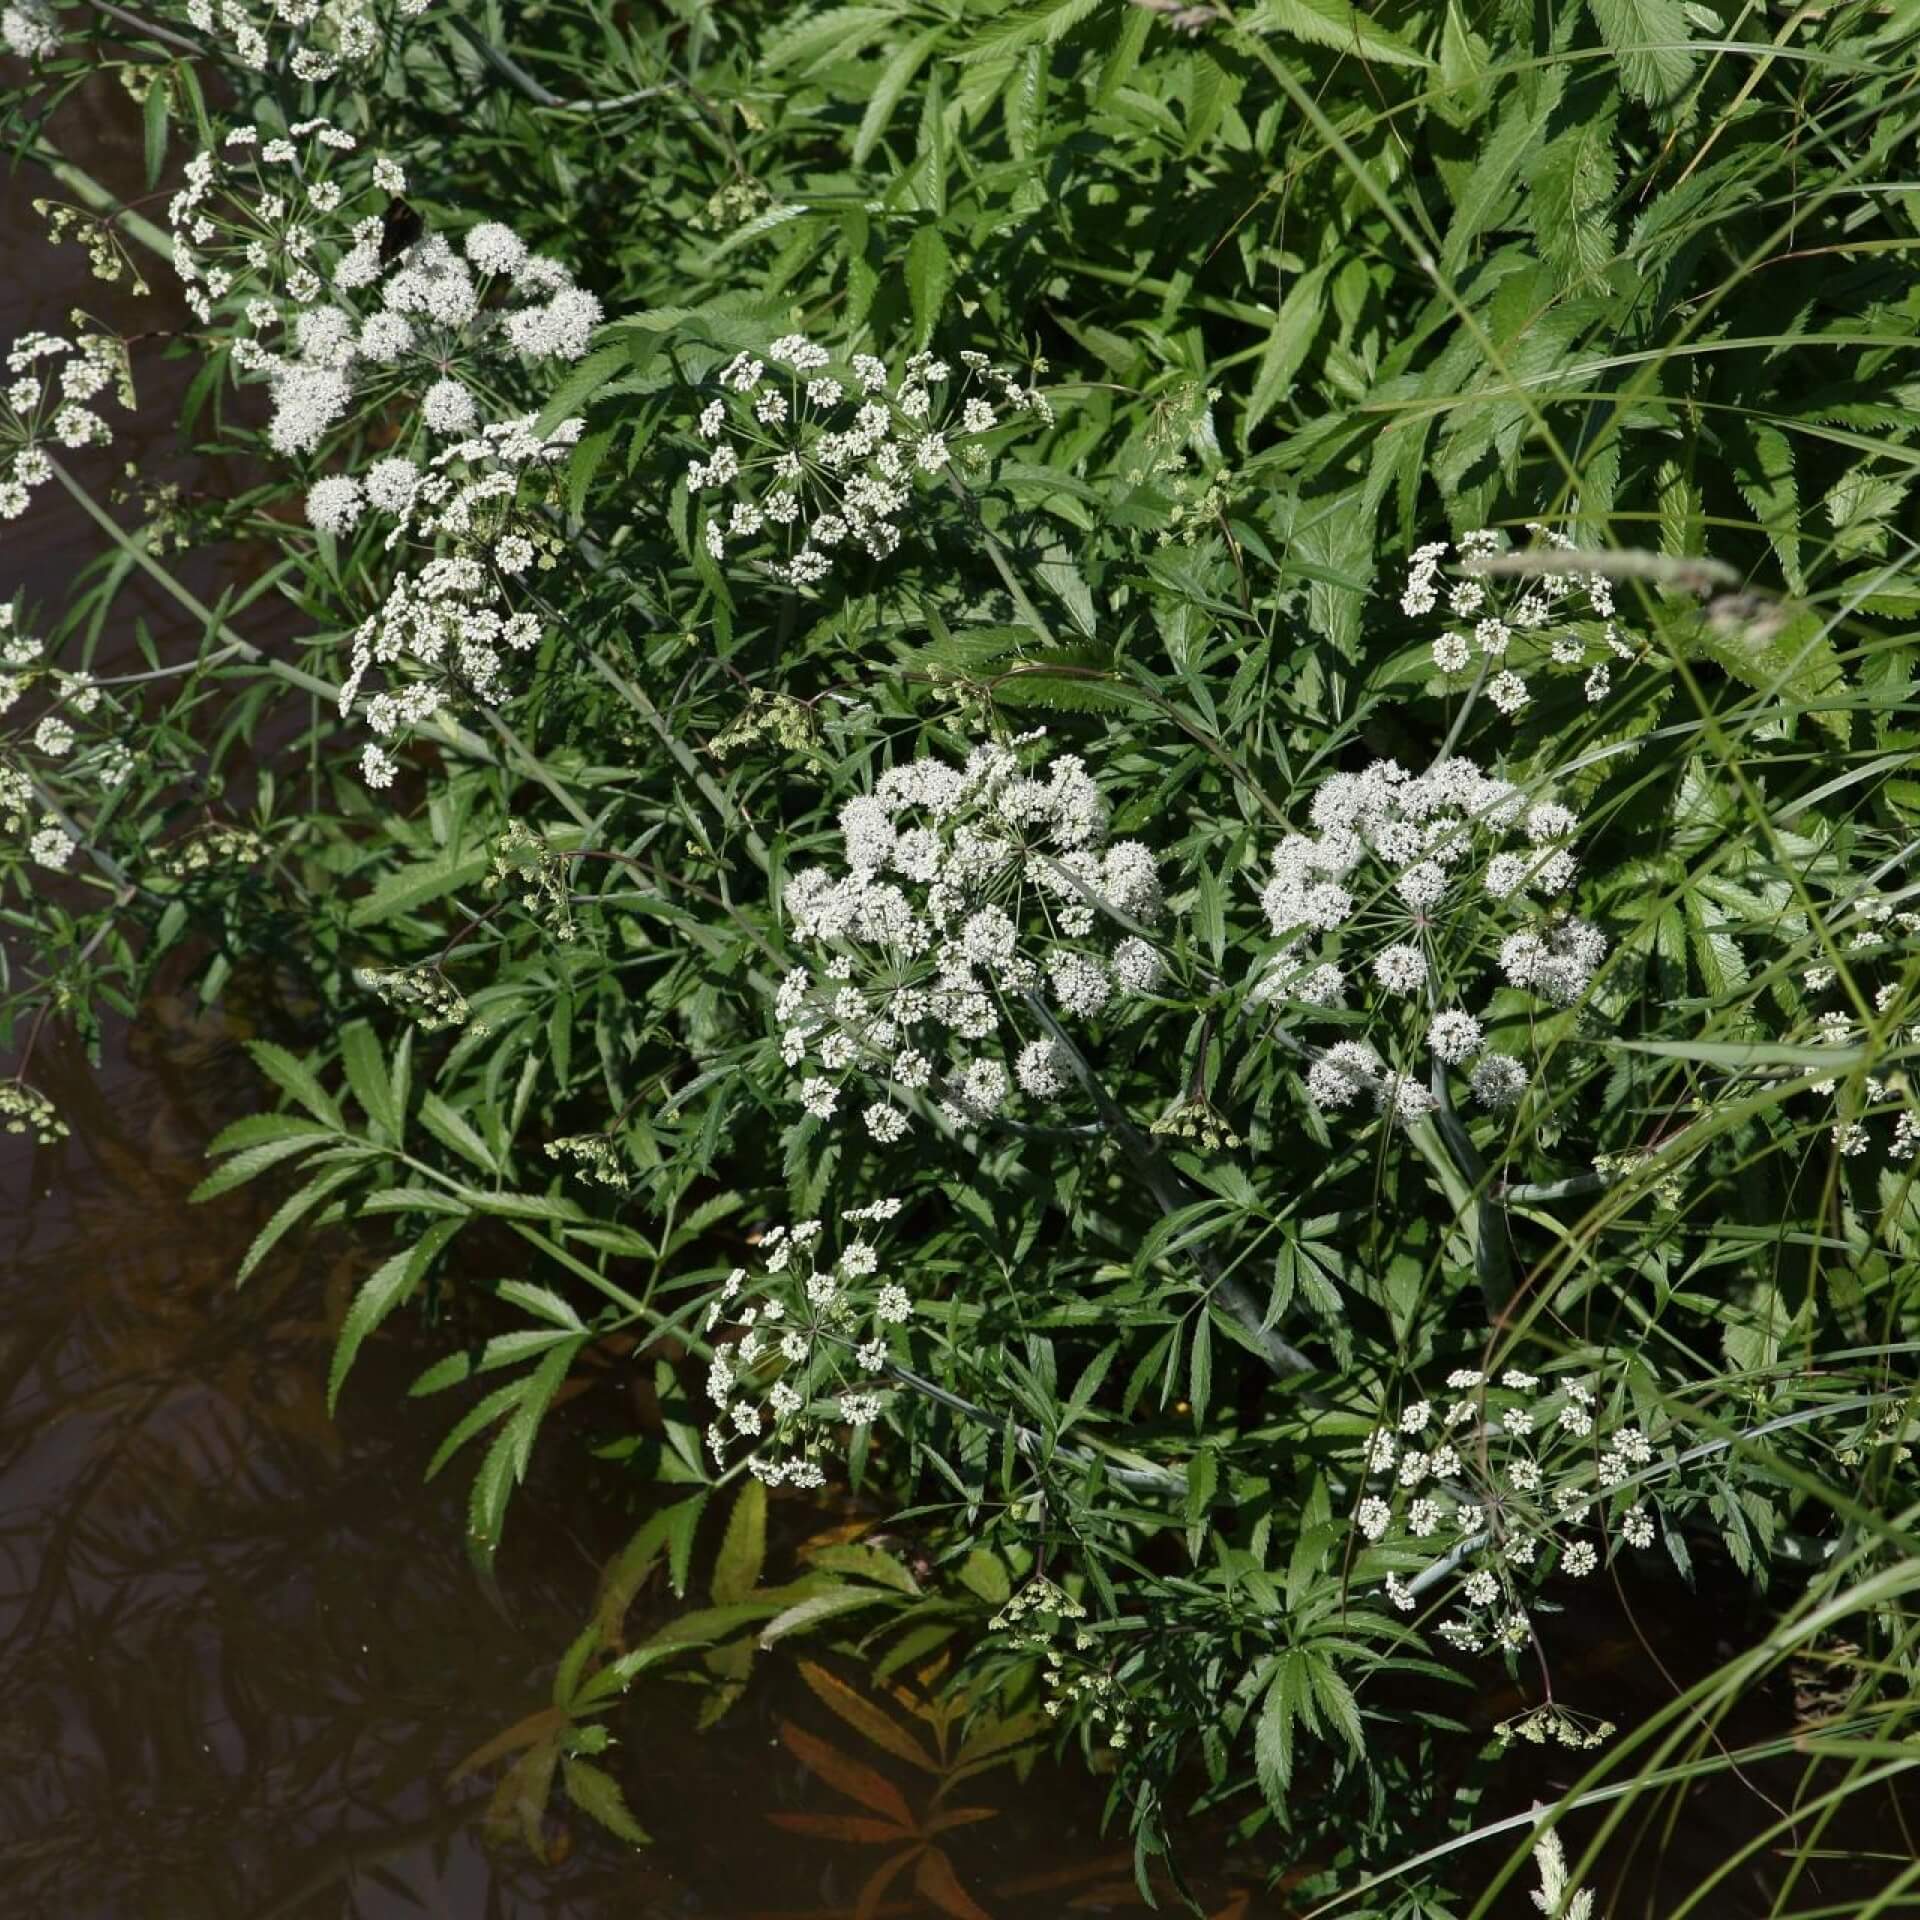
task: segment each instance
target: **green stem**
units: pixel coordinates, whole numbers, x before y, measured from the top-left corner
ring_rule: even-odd
[[[1024,995],[1030,1009],[1062,1051],[1105,1124],[1162,1209],[1169,1216],[1188,1204],[1190,1198],[1173,1167],[1122,1111],[1082,1053],[1036,992]],[[1320,1371],[1314,1362],[1267,1326],[1260,1304],[1244,1281],[1225,1271],[1203,1247],[1193,1253],[1210,1293],[1217,1294],[1272,1371],[1281,1377]]]
[[[689,746],[677,735],[649,697],[608,662],[598,650],[589,648],[584,655],[595,671],[642,715],[664,746],[726,825],[742,830],[750,858],[764,871],[770,867],[770,857],[763,839],[740,812],[735,802],[701,765]]]
[[[677,90],[673,83],[658,83],[606,100],[585,99],[568,100],[552,92],[468,21],[456,16],[450,22],[490,67],[537,107],[555,111],[589,114],[616,111]]]
[[[117,223],[127,235],[170,265],[173,258],[172,240],[166,231],[141,214],[122,206],[116,195],[84,171],[62,158],[54,149],[36,147],[28,150],[27,157],[93,210]]]
[[[1116,1485],[1184,1494],[1187,1484],[1185,1474],[1157,1466],[1125,1466],[1107,1458],[1104,1449],[1095,1454],[1063,1444],[1049,1450],[1040,1434],[1017,1423],[1014,1428],[1016,1444],[1023,1455],[1040,1464],[1050,1455],[1090,1471],[1099,1466]],[[980,1425],[1000,1432],[1003,1423],[986,1409],[897,1363],[887,1362],[883,1374],[949,1410]]]
[[[972,494],[950,465],[946,471],[949,485],[964,505],[976,529],[982,537],[992,564],[1006,588],[1021,619],[1049,648],[1055,644],[1050,629],[1023,588],[999,539],[987,525]]]

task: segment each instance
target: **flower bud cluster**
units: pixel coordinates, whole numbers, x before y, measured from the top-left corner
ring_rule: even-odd
[[[477,1033],[486,1033],[485,1023],[473,1019],[467,999],[439,967],[431,964],[391,969],[365,967],[355,970],[355,982],[388,1006],[409,1016],[425,1033],[462,1025]]]
[[[1164,905],[1154,855],[1137,840],[1108,841],[1108,806],[1081,759],[1067,754],[1030,773],[1019,750],[1028,738],[981,745],[959,766],[931,757],[888,769],[873,790],[840,809],[841,864],[805,867],[788,879],[782,904],[792,933],[812,954],[779,984],[774,1006],[783,1061],[800,1075],[799,1102],[820,1120],[831,1119],[856,1086],[875,1095],[861,1115],[871,1137],[888,1144],[908,1133],[913,1096],[929,1095],[953,1126],[976,1124],[1001,1112],[1016,1090],[1050,1103],[1070,1084],[1070,1059],[1048,1021],[1083,1023],[1159,984],[1162,959],[1143,933],[1160,918]]]
[[[49,1145],[67,1137],[70,1130],[50,1100],[42,1093],[18,1079],[0,1082],[0,1131],[14,1135],[32,1134],[38,1144]]]
[[[198,830],[166,852],[158,863],[158,874],[171,879],[191,879],[205,874],[258,864],[267,857],[267,845],[260,835],[248,829],[219,824]]]
[[[1133,1741],[1132,1700],[1108,1667],[1086,1658],[1097,1650],[1100,1640],[1085,1624],[1086,1606],[1045,1575],[1037,1575],[1011,1596],[989,1622],[989,1631],[1003,1638],[1010,1651],[1042,1656],[1041,1680],[1047,1694],[1042,1707],[1049,1718],[1079,1721],[1101,1728],[1111,1750],[1125,1750]],[[1072,1630],[1070,1650],[1065,1643],[1069,1626]]]
[[[883,1408],[878,1383],[915,1309],[906,1289],[882,1271],[880,1250],[863,1229],[895,1218],[902,1202],[891,1198],[846,1210],[839,1216],[840,1251],[822,1266],[825,1226],[819,1219],[771,1229],[757,1243],[755,1268],[737,1267],[730,1273],[707,1311],[706,1330],[715,1342],[706,1388],[716,1412],[705,1439],[717,1463],[724,1464],[731,1448],[750,1446],[749,1471],[769,1486],[819,1487],[826,1477],[820,1461],[833,1428],[870,1426]]]

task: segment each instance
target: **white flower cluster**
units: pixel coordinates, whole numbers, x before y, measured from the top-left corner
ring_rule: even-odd
[[[239,65],[261,73],[277,60],[273,36],[284,30],[288,43],[279,52],[294,79],[314,85],[332,79],[345,67],[364,64],[379,55],[387,43],[391,19],[371,0],[269,0],[265,6],[247,6],[240,0],[187,0],[185,11],[189,23],[203,36],[224,41],[224,48]],[[432,0],[393,0],[391,20],[417,17],[426,12]]]
[[[982,744],[959,767],[931,757],[886,770],[871,793],[848,801],[839,815],[844,866],[806,867],[788,880],[783,905],[793,934],[816,950],[816,965],[795,968],[779,985],[774,1006],[785,1063],[802,1074],[801,1104],[822,1121],[834,1117],[850,1082],[861,1081],[878,1095],[862,1112],[867,1133],[886,1144],[910,1130],[908,1096],[930,1091],[952,1125],[974,1124],[1001,1111],[1017,1086],[1033,1099],[1052,1100],[1068,1087],[1069,1063],[1029,1003],[1038,998],[1077,1023],[1096,1018],[1115,998],[1152,992],[1163,971],[1155,946],[1131,928],[1153,926],[1164,905],[1153,854],[1137,840],[1107,841],[1108,806],[1081,759],[1067,754],[1027,773],[1019,750],[1036,735],[1009,744]]]
[[[102,797],[118,790],[133,773],[133,756],[118,734],[103,724],[114,712],[90,673],[64,671],[45,659],[41,642],[18,629],[16,607],[0,602],[0,717],[9,713],[29,692],[49,698],[35,723],[13,742],[8,760],[0,765],[0,821],[8,835],[26,835],[26,854],[34,864],[58,872],[69,866],[77,843],[59,816],[41,803],[40,786],[49,782]]]
[[[1367,1543],[1387,1546],[1404,1567],[1414,1555],[1440,1561],[1466,1547],[1451,1567],[1456,1610],[1437,1627],[1441,1638],[1460,1652],[1518,1651],[1532,1638],[1526,1593],[1554,1571],[1581,1579],[1601,1565],[1601,1545],[1579,1533],[1597,1504],[1609,1507],[1623,1545],[1644,1549],[1655,1537],[1648,1496],[1624,1485],[1654,1461],[1652,1440],[1636,1425],[1622,1424],[1596,1438],[1600,1415],[1594,1386],[1570,1378],[1546,1379],[1509,1367],[1493,1382],[1479,1369],[1455,1369],[1447,1378],[1448,1399],[1417,1399],[1403,1408],[1394,1427],[1377,1429],[1363,1449],[1363,1479],[1385,1485],[1362,1494],[1353,1521]],[[1412,1611],[1418,1600],[1398,1569],[1385,1575],[1385,1593],[1396,1610]]]
[[[1474,1098],[1486,1108],[1508,1108],[1523,1096],[1529,1077],[1520,1060],[1488,1049],[1484,1016],[1452,1003],[1476,988],[1492,963],[1510,986],[1565,1007],[1580,999],[1605,955],[1607,942],[1590,924],[1565,914],[1561,899],[1577,877],[1569,842],[1579,825],[1571,810],[1550,801],[1530,805],[1520,790],[1463,759],[1449,759],[1416,776],[1389,760],[1328,778],[1313,796],[1310,833],[1291,834],[1276,848],[1262,902],[1279,949],[1260,964],[1251,987],[1255,1001],[1320,1016],[1347,1008],[1349,993],[1364,994],[1375,1017],[1368,1031],[1388,1048],[1386,1058],[1371,1039],[1347,1039],[1318,1054],[1305,1076],[1309,1097],[1323,1110],[1345,1109],[1364,1093],[1383,1111],[1411,1124],[1434,1109],[1426,1058],[1466,1071]]]
[[[57,10],[45,0],[15,0],[0,12],[0,40],[14,57],[33,63],[54,57],[62,46],[62,35]]]
[[[1502,535],[1486,529],[1465,533],[1455,547],[1438,541],[1414,550],[1401,599],[1401,610],[1410,617],[1426,616],[1441,607],[1460,624],[1433,642],[1434,665],[1449,678],[1489,670],[1486,691],[1494,706],[1511,718],[1530,700],[1527,673],[1537,667],[1584,673],[1586,700],[1596,704],[1610,694],[1615,664],[1637,660],[1641,653],[1617,629],[1612,585],[1603,575],[1575,572],[1538,574],[1521,582],[1474,572],[1474,563],[1501,550]],[[1528,523],[1537,545],[1561,551],[1573,551],[1574,542],[1539,523]],[[1448,583],[1441,575],[1451,556],[1457,558],[1464,575]]]
[[[118,342],[99,336],[82,336],[75,342],[39,331],[17,337],[6,356],[6,380],[0,391],[0,519],[15,519],[26,511],[32,492],[53,476],[49,445],[69,450],[109,444],[113,437],[107,421],[87,403],[111,387],[123,407],[133,403],[125,353]]]
[[[373,788],[389,786],[398,770],[392,751],[421,723],[461,695],[493,706],[514,692],[508,662],[531,654],[544,635],[534,613],[508,609],[508,583],[536,565],[552,565],[554,538],[540,514],[556,466],[567,458],[583,427],[574,417],[542,436],[531,416],[489,426],[437,454],[424,470],[399,455],[377,460],[363,482],[332,476],[312,491],[332,490],[321,505],[309,499],[309,513],[354,521],[369,507],[394,515],[388,548],[413,540],[436,556],[397,574],[381,607],[355,632],[350,671],[340,693],[340,712],[350,713],[372,668],[379,667],[387,684],[365,701],[366,716],[377,738],[363,753],[362,775]]]
[[[1894,1124],[1886,1149],[1890,1158],[1911,1161],[1920,1156],[1920,1097],[1907,1074],[1862,1068],[1851,1071],[1843,1082],[1837,1075],[1812,1082],[1811,1094],[1836,1102],[1829,1138],[1842,1157],[1857,1158],[1872,1150],[1879,1120],[1891,1112]],[[1920,1046],[1920,1024],[1910,1024],[1916,1010],[1912,983],[1895,977],[1872,989],[1872,1025],[1857,1024],[1851,1011],[1830,1010],[1781,1034],[1785,1042],[1838,1048],[1887,1049],[1903,1045]],[[1871,970],[1877,958],[1897,965],[1920,944],[1920,913],[1870,891],[1831,911],[1828,924],[1853,967]],[[1822,995],[1837,986],[1837,968],[1824,963],[1805,969],[1801,982],[1809,994]]]
[[[268,438],[278,453],[310,455],[351,411],[407,400],[428,434],[441,438],[468,436],[481,420],[477,389],[504,369],[578,360],[587,350],[603,309],[560,262],[531,252],[509,226],[490,221],[468,229],[457,247],[440,232],[394,246],[379,205],[406,187],[395,162],[361,155],[354,137],[322,120],[308,120],[275,139],[248,125],[229,131],[220,150],[196,156],[170,209],[175,262],[196,315],[211,326],[217,309],[236,326],[232,364],[271,383],[275,405]],[[310,502],[315,525],[334,533],[352,526],[338,491]]]
[[[701,501],[699,538],[714,561],[746,554],[789,587],[811,587],[831,573],[836,553],[858,548],[877,560],[892,553],[900,541],[900,520],[915,499],[916,480],[934,480],[958,454],[971,463],[985,459],[979,438],[1017,412],[1052,418],[1046,398],[976,352],[961,353],[958,378],[949,363],[923,351],[910,357],[896,375],[878,356],[857,353],[845,366],[807,337],[793,333],[771,342],[763,357],[742,353],[718,375],[719,392],[700,413],[695,431],[707,450],[688,467],[687,486]]]
[[[854,1229],[843,1235],[837,1258],[821,1266],[824,1225],[818,1219],[773,1228],[758,1241],[756,1270],[734,1268],[708,1310],[705,1330],[716,1338],[706,1389],[717,1413],[705,1436],[716,1462],[724,1464],[730,1447],[751,1446],[750,1472],[769,1486],[819,1487],[826,1476],[820,1461],[829,1429],[870,1426],[882,1410],[882,1397],[874,1390],[915,1308],[905,1288],[884,1276],[879,1247],[861,1230],[894,1219],[903,1203],[891,1198],[843,1211],[838,1225]]]

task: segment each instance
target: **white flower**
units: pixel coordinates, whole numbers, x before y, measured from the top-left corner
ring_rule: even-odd
[[[375,462],[368,472],[364,484],[367,497],[374,506],[389,514],[404,515],[410,511],[420,483],[420,471],[410,460],[397,456],[387,456]]]
[[[1429,1025],[1427,1043],[1435,1057],[1448,1064],[1459,1064],[1479,1053],[1485,1043],[1481,1024],[1470,1015],[1458,1009],[1446,1009],[1437,1014]]]
[[[306,510],[310,524],[323,533],[336,535],[348,532],[357,524],[364,511],[365,497],[360,483],[350,476],[336,475],[322,478],[308,491]]]
[[[1391,1512],[1386,1503],[1376,1496],[1369,1496],[1361,1501],[1356,1512],[1356,1521],[1363,1535],[1370,1541],[1376,1541],[1384,1535],[1391,1521]]]
[[[1056,949],[1049,959],[1048,970],[1054,997],[1066,1011],[1082,1017],[1097,1015],[1104,1007],[1111,994],[1111,983],[1106,970],[1097,957],[1074,950]]]
[[[28,842],[29,859],[39,865],[55,871],[63,870],[69,863],[77,843],[56,818],[48,815]]]
[[[312,452],[329,428],[346,412],[351,400],[351,387],[347,375],[338,368],[296,365],[284,369],[274,386],[275,410],[269,426],[269,441],[277,453],[291,454]]]
[[[1423,1431],[1431,1420],[1433,1411],[1430,1402],[1423,1400],[1411,1404],[1401,1412],[1399,1422],[1400,1430],[1410,1436]]]
[[[1351,1104],[1362,1090],[1377,1083],[1381,1064],[1371,1048],[1360,1042],[1342,1042],[1327,1050],[1310,1068],[1306,1082],[1308,1095],[1315,1105],[1323,1110],[1343,1108]]]
[[[422,400],[422,415],[429,429],[439,434],[451,436],[468,432],[476,422],[477,414],[472,396],[462,383],[450,377],[443,377],[428,389]]]
[[[1572,1577],[1584,1577],[1594,1571],[1598,1563],[1597,1551],[1591,1542],[1577,1540],[1565,1549],[1561,1558],[1561,1570]]]
[[[1508,670],[1495,675],[1489,682],[1486,690],[1489,699],[1501,713],[1510,716],[1520,711],[1528,702],[1530,696],[1526,684],[1517,673]]]
[[[1621,1517],[1621,1534],[1627,1545],[1639,1549],[1647,1549],[1653,1545],[1655,1534],[1654,1524],[1642,1505],[1636,1504]]]
[[[1115,946],[1111,959],[1113,976],[1120,986],[1131,992],[1144,993],[1155,991],[1165,971],[1159,953],[1150,943],[1135,936],[1128,936]]]
[[[813,1077],[804,1082],[801,1089],[801,1103],[808,1113],[822,1120],[831,1119],[838,1103],[838,1091],[832,1082],[820,1077]]]
[[[0,11],[0,38],[15,57],[31,63],[54,57],[59,51],[62,43],[58,14],[46,0],[16,0]]]
[[[1385,990],[1398,994],[1411,994],[1423,986],[1427,977],[1427,962],[1417,947],[1405,943],[1397,943],[1382,950],[1376,957],[1373,964],[1374,977]]]
[[[1470,1087],[1476,1102],[1490,1109],[1498,1110],[1514,1106],[1526,1092],[1529,1076],[1521,1063],[1503,1054],[1487,1053],[1476,1062],[1470,1076]]]
[[[527,248],[510,227],[498,222],[485,222],[469,230],[462,243],[465,256],[477,270],[486,273],[511,275],[519,269],[527,257]]]
[[[1053,1098],[1065,1091],[1067,1084],[1067,1062],[1065,1054],[1051,1038],[1031,1042],[1023,1047],[1015,1063],[1015,1077],[1024,1092],[1036,1098]]]

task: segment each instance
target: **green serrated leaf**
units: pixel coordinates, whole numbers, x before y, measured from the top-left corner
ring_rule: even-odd
[[[952,279],[952,262],[945,240],[938,227],[929,223],[918,227],[907,249],[905,273],[916,343],[924,346],[937,322]]]
[[[743,1600],[758,1586],[764,1563],[766,1536],[766,1489],[760,1481],[749,1477],[733,1503],[723,1541],[716,1559],[709,1592],[715,1604],[729,1604]]]
[[[1617,63],[1626,89],[1650,107],[1674,102],[1691,79],[1695,58],[1690,42],[1686,12],[1680,0],[1590,0],[1590,11]]]
[[[334,1411],[343,1383],[363,1342],[417,1287],[432,1262],[461,1228],[462,1221],[452,1220],[431,1223],[416,1246],[391,1256],[362,1284],[349,1308],[336,1343],[329,1372],[327,1398],[329,1414]]]
[[[638,1847],[651,1845],[650,1837],[628,1810],[619,1786],[611,1775],[581,1759],[569,1757],[562,1759],[562,1776],[570,1801],[616,1837]]]
[[[1313,45],[1329,48],[1379,64],[1424,67],[1432,64],[1424,54],[1365,13],[1341,0],[1263,0],[1248,22],[1255,31],[1275,31]]]

